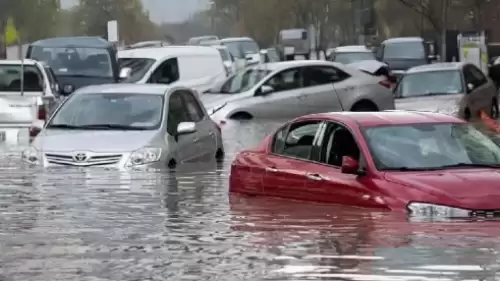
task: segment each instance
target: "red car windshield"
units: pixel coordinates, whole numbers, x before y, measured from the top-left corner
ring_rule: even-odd
[[[461,124],[451,123],[449,124],[423,124],[369,127],[363,129],[364,135],[370,150],[376,166],[380,170],[412,170],[441,169],[472,166],[485,166],[500,167],[500,147],[489,138],[469,124]]]

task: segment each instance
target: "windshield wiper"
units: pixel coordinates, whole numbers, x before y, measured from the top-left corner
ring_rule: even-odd
[[[113,78],[110,76],[103,76],[95,75],[79,74],[59,74],[59,76],[68,77],[76,77],[93,78]]]
[[[48,124],[46,128],[50,128],[63,129],[81,129],[81,127],[79,126],[64,124],[50,124],[52,125]]]
[[[455,163],[457,164],[448,165],[444,165],[437,167],[434,168],[436,169],[441,169],[460,168],[500,168],[500,164],[485,164],[467,163]]]
[[[112,124],[88,124],[90,125],[85,125],[79,126],[79,128],[84,129],[102,129],[107,130],[105,129],[114,130],[147,130],[147,128],[143,127],[132,126],[128,125]]]

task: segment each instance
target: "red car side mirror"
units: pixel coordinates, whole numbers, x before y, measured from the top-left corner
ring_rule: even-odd
[[[359,172],[359,164],[356,160],[349,156],[343,156],[341,170],[342,173],[347,174],[358,174]]]

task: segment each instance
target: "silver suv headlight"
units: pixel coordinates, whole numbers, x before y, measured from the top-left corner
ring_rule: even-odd
[[[411,215],[421,216],[436,217],[450,217],[448,218],[468,217],[471,215],[471,211],[469,210],[440,205],[431,204],[427,203],[421,203],[416,202],[410,203],[407,207]]]
[[[38,165],[42,163],[42,156],[38,149],[37,149],[34,147],[29,147],[29,148],[23,151],[22,154],[22,160],[27,163],[35,165]]]
[[[161,156],[161,153],[162,149],[160,148],[150,147],[146,147],[137,150],[131,153],[131,154],[128,161],[127,166],[135,166],[153,163],[159,161]]]

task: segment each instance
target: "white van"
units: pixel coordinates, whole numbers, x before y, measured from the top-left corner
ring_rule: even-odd
[[[212,47],[198,46],[168,46],[164,47],[124,50],[118,51],[117,57],[120,68],[120,77],[123,82],[130,83],[144,84],[149,83],[175,85],[180,85],[189,87],[201,93],[209,89],[226,78],[226,73],[224,65],[218,50]]]

